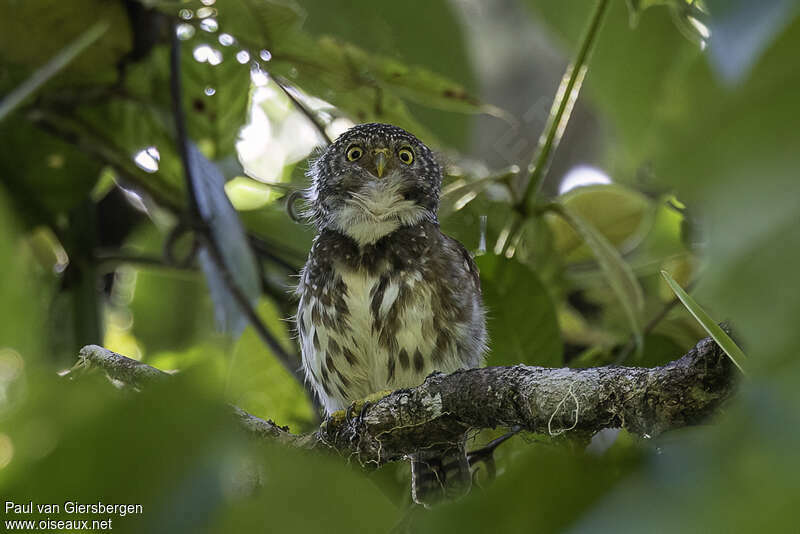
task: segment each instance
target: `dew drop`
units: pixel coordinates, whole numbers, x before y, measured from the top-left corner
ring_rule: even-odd
[[[240,64],[244,64],[248,62],[250,60],[250,56],[249,52],[245,50],[241,50],[236,54],[236,58],[237,60]]]
[[[214,16],[217,14],[217,10],[213,8],[207,7],[201,7],[196,12],[197,16],[202,19]]]
[[[181,40],[187,40],[194,36],[195,32],[195,28],[189,24],[182,23],[182,24],[177,25],[176,29],[176,33],[177,37]]]
[[[204,31],[212,33],[217,31],[219,26],[217,20],[212,18],[207,18],[200,21],[200,26]]]

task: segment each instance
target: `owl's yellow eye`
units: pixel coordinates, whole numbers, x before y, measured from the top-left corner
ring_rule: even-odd
[[[347,148],[346,156],[349,161],[355,161],[361,158],[363,154],[363,149],[356,145]]]
[[[407,147],[403,147],[398,152],[398,158],[405,164],[409,165],[413,162],[414,158],[414,154],[411,148]]]

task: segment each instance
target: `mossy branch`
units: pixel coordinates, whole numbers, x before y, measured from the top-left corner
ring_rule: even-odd
[[[684,356],[664,366],[652,368],[610,366],[581,369],[536,367],[523,365],[462,370],[450,374],[432,373],[420,386],[396,391],[372,403],[360,403],[349,413],[339,412],[330,417],[313,433],[297,435],[271,421],[266,421],[235,407],[233,412],[245,430],[256,438],[302,448],[331,449],[348,457],[354,457],[363,465],[378,465],[403,459],[410,454],[435,444],[457,440],[469,429],[506,427],[554,435],[569,433],[591,434],[607,427],[620,427],[640,436],[654,436],[668,430],[701,423],[714,414],[733,391],[738,373],[713,339],[705,338]],[[142,388],[150,382],[168,377],[166,373],[98,346],[86,346],[80,352],[81,364],[101,368],[113,379]]]

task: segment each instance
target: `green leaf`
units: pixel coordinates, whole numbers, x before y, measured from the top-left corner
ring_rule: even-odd
[[[15,208],[28,224],[34,225],[42,223],[55,224],[57,217],[77,207],[86,197],[96,182],[101,170],[101,164],[73,146],[37,128],[28,121],[10,120],[0,123],[0,175],[14,201]]]
[[[24,82],[0,101],[0,122],[27,98],[36,92],[39,88],[73,61],[77,56],[98,39],[108,30],[109,24],[105,22],[98,22],[85,31],[74,41],[65,47],[47,63],[38,69]]]
[[[206,276],[215,306],[215,312],[220,329],[237,337],[246,325],[246,319],[240,310],[238,303],[228,289],[227,281],[233,283],[245,294],[251,297],[253,304],[260,293],[260,280],[255,257],[251,249],[242,225],[224,190],[224,178],[216,166],[203,155],[193,143],[188,146],[189,156],[189,169],[200,217],[208,225],[224,265],[230,276],[220,270],[204,246],[199,255],[200,262]]]
[[[560,203],[555,203],[551,205],[552,211],[562,217],[581,237],[590,248],[624,311],[637,345],[637,352],[641,350],[643,343],[641,317],[644,305],[643,293],[640,285],[631,268],[625,261],[615,247],[599,232],[589,223],[569,207]]]
[[[296,31],[305,18],[305,11],[293,0],[228,0],[224,2],[218,2],[213,7],[217,13],[213,16],[219,22],[219,31],[231,34],[241,43],[252,44],[258,43],[261,48],[271,51],[288,37],[286,36]],[[187,9],[196,11],[207,6],[199,0],[190,1],[176,4],[160,3],[156,7],[168,15],[175,16],[179,10]],[[258,55],[260,48],[251,49],[251,54]]]
[[[700,47],[686,39],[675,26],[665,7],[657,7],[641,12],[636,29],[631,29],[625,2],[613,2],[606,17],[591,60],[591,71],[584,82],[583,102],[594,106],[607,118],[615,140],[610,146],[613,150],[608,157],[615,167],[605,169],[618,181],[625,180],[630,181],[642,164],[642,155],[648,154],[643,140],[647,140],[658,114],[654,105],[673,94],[673,78],[683,74],[687,60],[702,58]],[[576,47],[585,23],[585,18],[595,4],[595,0],[573,0],[567,10],[560,3],[529,0],[525,2],[537,16],[537,22],[544,25],[556,37],[555,41],[567,54]],[[671,113],[670,109],[662,111],[665,116]],[[680,110],[681,102],[675,102],[675,106]]]
[[[709,27],[711,35],[709,49],[709,58],[712,65],[725,82],[732,85],[737,83],[747,76],[761,55],[789,24],[798,13],[799,4],[794,0],[763,0],[755,3],[744,0],[706,0],[711,16]]]
[[[154,267],[136,268],[132,285],[133,293],[128,307],[134,318],[130,332],[142,346],[148,358],[156,352],[184,350],[214,332],[213,311],[201,273],[177,271],[173,269]],[[163,239],[155,226],[141,226],[125,243],[124,247],[142,254],[158,256],[162,254]],[[121,273],[116,283],[118,287],[124,283]],[[166,310],[182,309],[180,314],[170,313]],[[176,363],[167,368],[176,368],[182,366]]]
[[[388,122],[407,129],[430,143],[436,136],[409,112],[408,101],[424,102],[427,107],[445,110],[474,113],[488,112],[493,110],[483,106],[461,86],[423,68],[407,66],[393,59],[372,54],[351,44],[328,37],[314,39],[305,34],[298,34],[273,52],[272,60],[267,66],[269,72],[279,74],[308,93],[330,102],[357,122]]]
[[[0,418],[14,405],[18,398],[16,394],[27,395],[26,388],[17,388],[13,380],[23,373],[24,363],[29,366],[38,361],[42,354],[44,335],[47,326],[45,320],[46,310],[39,304],[46,300],[48,275],[35,268],[34,256],[28,246],[21,246],[23,242],[23,233],[3,185],[0,185],[0,254],[4,259],[3,274],[0,278],[0,300],[11,312],[4,314],[4,319],[0,323],[0,337],[3,348],[0,348],[0,368],[5,369],[4,387],[6,394],[0,406]]]
[[[236,154],[235,144],[238,139],[240,130],[247,120],[247,109],[250,92],[250,70],[248,66],[239,63],[235,57],[235,50],[230,47],[221,47],[212,40],[208,45],[221,54],[222,60],[219,64],[200,63],[192,57],[193,47],[200,45],[204,41],[197,39],[193,39],[182,43],[182,54],[183,96],[189,136],[197,142],[213,142],[213,152],[210,156],[212,160],[217,161]]]
[[[303,8],[308,12],[302,27],[313,36],[332,36],[341,41],[350,43],[375,55],[384,57],[407,66],[416,66],[458,82],[469,93],[474,93],[478,88],[467,40],[468,30],[460,21],[460,9],[451,3],[442,0],[413,3],[413,16],[409,16],[409,6],[401,2],[376,2],[372,0],[354,0],[347,2],[331,2],[327,0],[303,0]],[[469,116],[431,108],[426,101],[420,101],[411,94],[408,108],[414,117],[446,145],[466,148],[470,140],[472,120]]]
[[[740,363],[744,361],[746,357],[744,353],[728,335],[702,308],[691,296],[686,293],[683,289],[667,272],[662,270],[661,273],[664,278],[680,300],[693,316],[725,352],[742,373],[746,375]]]
[[[645,195],[625,186],[613,184],[581,187],[570,191],[560,197],[559,201],[583,219],[600,233],[615,247],[625,250],[630,250],[640,243],[651,227],[655,213],[655,206]],[[592,256],[592,252],[584,242],[583,238],[562,218],[546,214],[546,219],[554,234],[556,251],[568,262],[584,261]]]
[[[512,451],[514,443],[504,444],[495,454],[500,457],[506,450],[512,450],[499,465],[508,465],[507,469],[499,474],[487,491],[472,491],[470,495],[447,506],[436,507],[419,517],[413,532],[423,533],[550,532],[574,532],[574,522],[585,513],[602,506],[602,498],[621,482],[639,464],[637,451],[631,446],[615,446],[599,459],[591,454],[577,454],[568,452],[565,444],[544,443],[538,445],[535,440],[524,440],[520,436],[513,438],[523,444]],[[603,532],[617,532],[612,528]]]
[[[239,212],[240,217],[249,232],[262,238],[270,244],[270,248],[281,257],[299,267],[304,263],[310,249],[315,232],[311,224],[302,224],[294,222],[288,215],[283,205],[276,202],[268,205],[261,209]]]
[[[410,130],[430,143],[436,136],[433,132],[446,132],[447,137],[459,143],[466,140],[464,122],[458,127],[437,127],[443,113],[428,115],[425,124],[408,107],[431,109],[462,113],[482,113],[503,114],[500,110],[483,104],[463,85],[427,66],[431,64],[437,66],[453,64],[453,31],[443,43],[441,26],[432,37],[448,55],[434,62],[412,64],[390,55],[378,52],[370,39],[359,39],[360,46],[338,37],[349,32],[326,31],[312,32],[299,25],[303,13],[291,2],[239,0],[215,5],[220,32],[230,33],[236,40],[238,47],[244,49],[271,74],[278,74],[307,93],[328,101],[357,122],[388,122]],[[344,17],[339,7],[328,3],[312,7],[319,16],[334,9],[336,18]],[[461,62],[465,68],[451,72],[469,79],[468,62],[464,57]],[[418,47],[415,58],[439,49],[434,46]],[[161,7],[171,14],[187,5]],[[376,20],[372,16],[359,13],[359,20]],[[381,7],[373,16],[389,17]],[[315,27],[330,22],[331,17],[323,17]],[[269,60],[258,60],[263,51],[269,53]],[[417,17],[422,17],[419,11],[429,9],[421,7],[415,11]],[[355,27],[360,27],[348,18],[348,23]],[[399,15],[405,15],[405,10],[397,9]],[[188,7],[196,7],[199,3],[189,3]],[[439,9],[437,13],[450,11]]]
[[[535,272],[519,262],[494,255],[485,255],[475,258],[481,273],[483,298],[487,313],[491,352],[487,361],[487,365],[514,365],[520,363],[531,365],[555,367],[563,365],[563,347],[556,313],[551,297]]]
[[[65,47],[86,37],[97,25],[108,24],[108,29],[93,46],[76,57],[48,84],[50,88],[65,91],[58,97],[64,97],[77,86],[82,95],[88,86],[95,84],[111,84],[119,77],[117,67],[121,59],[132,47],[131,25],[124,3],[101,0],[72,0],[66,3],[34,1],[0,0],[0,11],[4,16],[0,18],[0,62],[3,66],[3,75],[0,79],[0,94],[29,77],[34,70],[51,61],[63,51]]]
[[[296,433],[310,430],[314,419],[312,406],[301,384],[286,369],[265,345],[254,329],[248,326],[234,346],[230,359],[226,392],[231,403],[259,417],[272,419],[282,425],[288,425],[292,431]],[[276,305],[263,297],[258,303],[257,312],[266,326],[276,336],[287,351],[292,352],[296,350],[287,323],[282,317]]]

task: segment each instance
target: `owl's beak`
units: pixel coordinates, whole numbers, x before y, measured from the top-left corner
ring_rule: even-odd
[[[374,161],[377,174],[378,178],[381,178],[386,166],[388,161],[387,154],[388,151],[385,149],[380,149],[375,151],[375,156]]]

